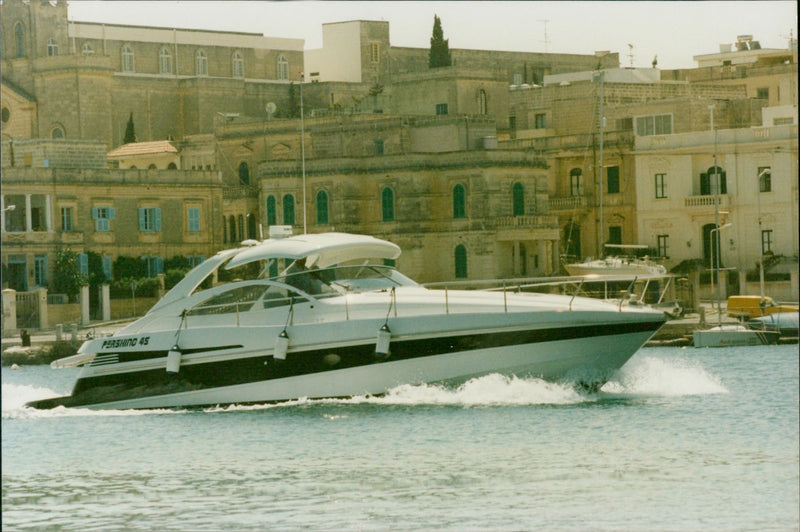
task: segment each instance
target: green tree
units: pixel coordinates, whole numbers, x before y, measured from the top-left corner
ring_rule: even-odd
[[[51,283],[50,288],[53,293],[58,293],[67,294],[71,301],[75,301],[80,291],[81,287],[90,284],[87,276],[81,273],[78,262],[78,254],[68,249],[59,249],[56,254],[56,262],[54,270],[54,275]]]
[[[449,39],[444,39],[441,21],[435,14],[432,36],[430,40],[429,64],[429,68],[435,68],[449,66],[452,64],[451,55],[449,49]]]
[[[132,112],[131,112],[126,128],[124,137],[123,144],[126,144],[136,142],[136,138]]]

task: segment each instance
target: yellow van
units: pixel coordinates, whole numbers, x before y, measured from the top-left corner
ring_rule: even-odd
[[[765,296],[762,304],[762,298],[758,295],[738,295],[736,296],[729,296],[727,304],[727,312],[728,316],[740,318],[752,318],[765,315],[783,312],[798,312],[798,306],[792,305],[779,304],[775,303],[771,297]]]

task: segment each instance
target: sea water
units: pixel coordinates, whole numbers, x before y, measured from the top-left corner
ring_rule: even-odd
[[[200,410],[96,411],[81,409],[33,410],[23,406],[26,401],[69,393],[78,370],[52,370],[46,366],[2,368],[2,526],[4,530],[506,530],[797,531],[800,524],[798,349],[797,345],[722,349],[648,348],[640,350],[598,393],[588,393],[567,384],[489,375],[454,389],[435,386],[402,386],[383,397],[356,397],[345,400],[298,400],[276,405],[219,407]]]

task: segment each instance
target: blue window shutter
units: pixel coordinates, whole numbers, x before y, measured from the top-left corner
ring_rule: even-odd
[[[164,272],[164,262],[162,257],[155,257],[155,272],[156,274],[160,274]]]
[[[143,232],[146,228],[145,221],[145,210],[144,208],[138,208],[139,230]]]
[[[111,256],[102,256],[102,267],[105,279],[110,279],[113,277],[112,260]]]
[[[78,267],[81,274],[85,275],[89,275],[89,267],[88,254],[84,253],[78,253]]]
[[[156,231],[161,231],[161,209],[159,208],[155,208],[153,209],[154,217],[154,226],[153,230]]]
[[[109,207],[107,210],[108,214],[108,219],[111,220],[115,218],[115,210],[113,207]]]
[[[98,214],[98,207],[92,207],[91,211],[91,215],[93,220],[97,220]]]

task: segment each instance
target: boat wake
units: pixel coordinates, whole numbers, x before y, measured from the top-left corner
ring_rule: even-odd
[[[621,369],[597,392],[589,392],[572,382],[550,382],[535,378],[508,377],[494,374],[472,379],[457,387],[429,384],[398,386],[382,396],[362,395],[338,399],[301,399],[271,404],[217,406],[201,410],[209,413],[250,411],[316,405],[372,405],[489,407],[505,406],[568,405],[601,401],[608,398],[666,397],[690,396],[729,393],[727,389],[717,377],[708,373],[699,363],[689,359],[667,359],[649,356],[636,356]],[[59,407],[51,410],[38,410],[24,406],[26,402],[58,395],[54,390],[24,384],[3,384],[2,389],[2,415],[4,419],[77,416],[118,416],[178,414],[199,411],[195,409],[98,410]]]

